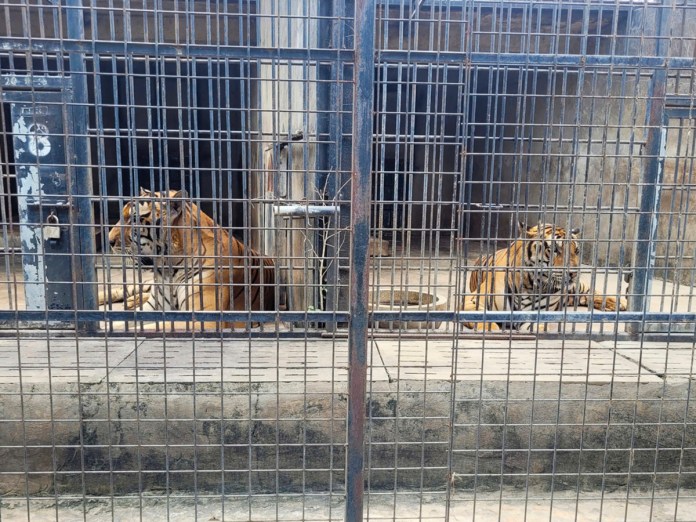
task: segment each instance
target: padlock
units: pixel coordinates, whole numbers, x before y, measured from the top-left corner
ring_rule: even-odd
[[[44,240],[56,240],[60,239],[61,232],[60,225],[58,218],[53,211],[52,211],[47,218],[47,223],[43,227],[43,232]]]

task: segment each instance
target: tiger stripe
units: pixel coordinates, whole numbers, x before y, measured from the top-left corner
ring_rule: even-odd
[[[152,268],[153,278],[148,287],[147,283],[129,285],[125,290],[110,289],[99,297],[100,304],[122,300],[128,305],[136,305],[143,310],[188,310],[192,311],[233,310],[275,310],[276,267],[274,262],[230,235],[194,204],[186,200],[187,196],[184,191],[156,192],[141,189],[139,198],[124,205],[121,220],[110,229],[109,240],[114,252],[122,252],[132,257],[138,266]],[[209,321],[198,325],[208,329],[217,329],[217,323]],[[245,323],[223,323],[222,327],[244,328]]]

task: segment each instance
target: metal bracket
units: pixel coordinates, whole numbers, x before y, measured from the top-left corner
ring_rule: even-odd
[[[281,205],[273,206],[273,210],[274,216],[278,216],[296,218],[310,218],[326,216],[332,216],[340,214],[340,206],[320,205],[309,205],[296,204],[292,205]]]

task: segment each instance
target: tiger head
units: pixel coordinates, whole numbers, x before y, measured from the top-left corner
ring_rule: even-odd
[[[541,223],[528,227],[520,223],[521,237],[524,243],[524,263],[527,268],[534,272],[534,278],[543,288],[553,291],[566,289],[578,281],[580,261],[578,239],[580,232],[578,228],[571,229],[569,233],[563,228],[550,224]]]
[[[111,248],[114,253],[123,253],[132,257],[138,264],[148,266],[154,265],[154,258],[181,254],[181,232],[176,227],[181,225],[181,219],[186,206],[187,195],[185,191],[154,192],[141,188],[139,197],[125,204],[122,211],[121,218],[109,231],[108,237]]]

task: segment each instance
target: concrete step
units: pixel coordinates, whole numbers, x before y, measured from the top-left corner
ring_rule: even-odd
[[[346,340],[180,339],[69,338],[0,340],[0,494],[14,496],[73,493],[118,495],[144,491],[210,491],[240,493],[323,491],[343,489],[347,400],[347,344]],[[467,490],[482,490],[504,486],[550,488],[694,487],[696,435],[691,387],[694,345],[578,341],[511,341],[463,338],[456,340],[375,340],[371,345],[366,459],[369,487],[378,490],[413,488],[444,489],[448,483]]]

